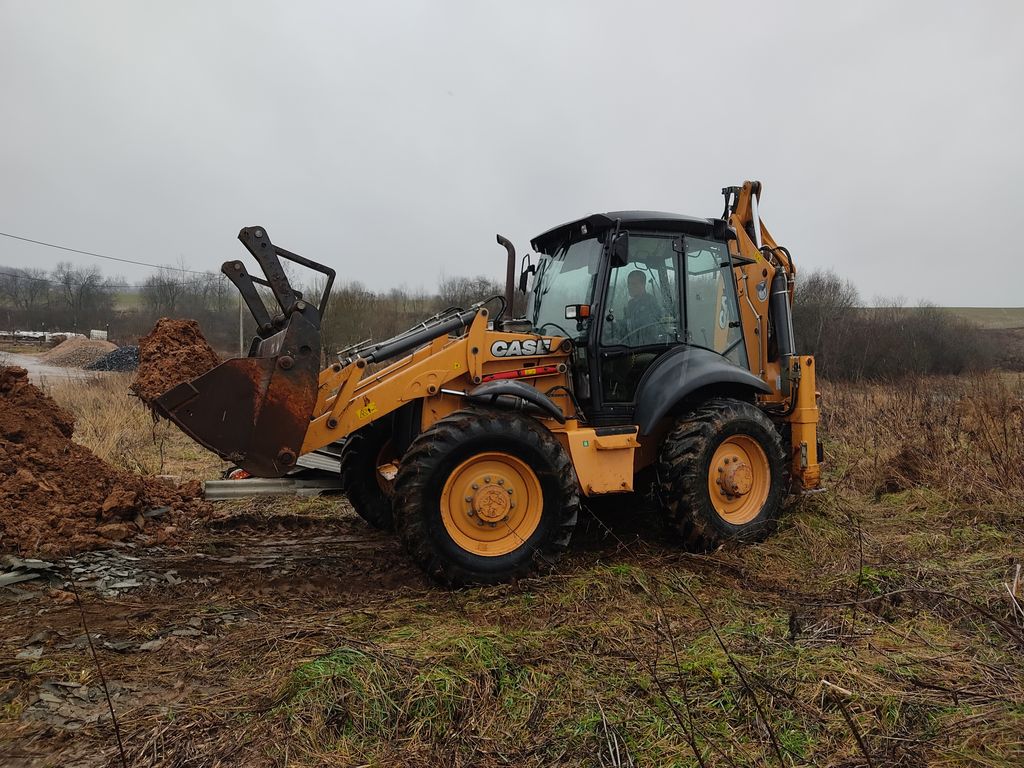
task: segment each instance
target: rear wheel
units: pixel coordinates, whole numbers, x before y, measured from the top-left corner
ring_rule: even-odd
[[[392,498],[395,470],[394,460],[389,431],[381,427],[371,426],[352,434],[345,443],[340,462],[340,476],[342,488],[356,512],[372,527],[383,530],[390,530],[393,526]]]
[[[679,422],[664,440],[658,462],[658,491],[661,507],[669,524],[693,550],[707,550],[725,541],[760,541],[774,529],[785,493],[785,457],[780,436],[769,418],[754,404],[730,399],[717,399],[706,402]]]
[[[553,562],[567,547],[580,507],[577,483],[571,461],[556,438],[535,420],[524,415],[469,408],[447,416],[419,435],[403,458],[395,486],[395,524],[404,544],[418,564],[434,579],[448,586],[497,583],[528,574]]]

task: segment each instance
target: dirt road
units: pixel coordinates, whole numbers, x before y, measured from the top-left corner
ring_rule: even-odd
[[[109,374],[98,371],[90,371],[79,368],[70,368],[48,365],[39,361],[38,356],[3,351],[0,355],[0,362],[6,365],[23,367],[27,370],[31,381],[36,384],[43,384],[47,380],[75,380],[84,379],[89,380],[98,378]]]

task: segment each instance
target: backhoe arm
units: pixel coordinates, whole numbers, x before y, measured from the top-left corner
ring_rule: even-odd
[[[789,427],[793,454],[791,458],[792,473],[804,489],[816,488],[820,484],[819,449],[816,430],[818,419],[814,357],[798,354],[793,330],[792,309],[795,286],[796,268],[790,252],[778,244],[761,219],[759,207],[762,184],[756,181],[745,181],[742,187],[725,187],[725,217],[736,231],[737,239],[730,242],[737,288],[739,308],[750,368],[763,379],[773,392],[762,399]]]

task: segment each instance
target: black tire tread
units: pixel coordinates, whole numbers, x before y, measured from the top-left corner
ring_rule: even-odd
[[[375,477],[377,456],[387,436],[383,428],[369,427],[354,433],[349,437],[342,451],[340,463],[340,482],[343,490],[357,514],[367,522],[370,526],[379,530],[391,530],[394,524],[392,504],[389,496],[382,491]]]
[[[657,490],[661,508],[667,523],[681,538],[684,546],[694,551],[709,551],[727,539],[749,542],[761,541],[774,530],[783,499],[785,456],[781,439],[774,425],[761,409],[749,402],[717,397],[705,402],[679,420],[663,441],[657,464]],[[727,424],[746,423],[748,432],[762,431],[768,442],[760,441],[774,469],[772,485],[766,502],[767,512],[760,520],[752,521],[727,537],[716,527],[706,496],[707,471],[702,460]]]
[[[438,421],[418,436],[403,457],[395,486],[395,525],[403,544],[414,560],[431,578],[446,586],[455,587],[471,584],[499,583],[526,576],[551,565],[567,548],[578,518],[580,507],[579,486],[571,460],[556,438],[533,418],[524,415],[477,407],[471,407],[456,412]],[[454,562],[439,552],[427,531],[426,516],[432,512],[423,508],[428,484],[445,457],[469,439],[497,435],[531,445],[541,453],[548,465],[547,469],[532,467],[539,477],[545,472],[555,476],[561,503],[553,511],[545,497],[544,516],[555,514],[549,535],[536,546],[532,557],[523,559],[515,568],[498,574],[474,571]]]

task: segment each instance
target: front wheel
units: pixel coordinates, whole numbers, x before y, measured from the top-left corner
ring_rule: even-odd
[[[395,523],[405,547],[429,576],[448,586],[498,583],[529,574],[552,563],[566,549],[577,519],[580,503],[576,477],[569,457],[555,437],[536,420],[524,415],[481,409],[463,409],[439,421],[418,436],[402,460],[395,487]]]
[[[667,521],[691,549],[705,551],[731,540],[748,542],[762,540],[774,529],[785,494],[785,456],[780,435],[763,411],[751,403],[729,399],[714,399],[703,404],[678,422],[663,442],[658,463],[658,492],[660,504]]]
[[[357,514],[373,527],[382,530],[390,530],[393,525],[392,498],[393,482],[393,452],[390,433],[381,426],[373,425],[350,435],[342,451],[340,465],[341,487]]]

